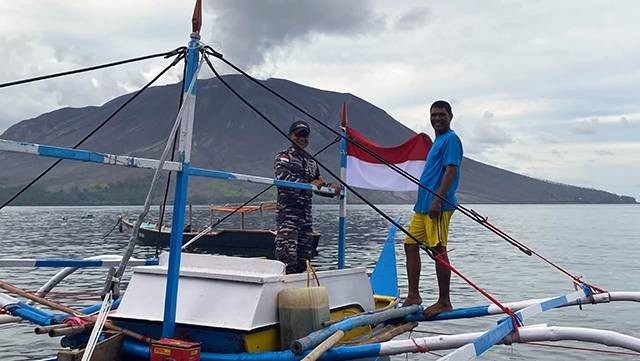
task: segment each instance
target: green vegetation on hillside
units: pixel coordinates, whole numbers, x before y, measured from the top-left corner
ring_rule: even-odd
[[[47,189],[38,185],[34,185],[15,200],[9,205],[16,206],[59,206],[82,205],[138,205],[144,203],[151,181],[151,177],[147,177],[109,184],[96,184],[83,188],[74,187],[66,190],[58,189]],[[231,203],[244,202],[266,186],[260,185],[248,185],[215,180],[196,181],[197,187],[190,187],[196,191],[190,191],[189,200],[195,204],[220,203]],[[0,201],[4,202],[18,191],[21,187],[5,187],[0,189]],[[154,204],[161,204],[166,183],[166,177],[160,183],[154,196]],[[258,201],[271,200],[275,199],[275,188],[259,197]],[[168,205],[173,202],[174,184],[170,185],[167,201]]]

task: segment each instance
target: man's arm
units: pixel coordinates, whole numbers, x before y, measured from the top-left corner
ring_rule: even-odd
[[[319,168],[316,168],[316,172],[314,176],[314,178],[310,183],[314,185],[318,188],[321,188],[322,186],[326,186],[332,189],[334,193],[333,197],[334,197],[340,194],[340,188],[337,184],[331,183],[326,183],[322,178],[320,175]],[[316,193],[323,196],[327,196],[327,195],[319,193]]]
[[[444,198],[446,194],[451,186],[458,170],[458,166],[454,165],[448,165],[445,170],[441,184],[439,189],[436,193],[439,197],[435,197],[430,206],[429,213],[429,218],[435,218],[440,215],[442,203],[442,199],[440,197]]]
[[[315,175],[314,173],[313,178],[310,183],[314,185],[319,188],[325,184],[323,179],[321,178],[319,170],[319,168],[316,164]]]

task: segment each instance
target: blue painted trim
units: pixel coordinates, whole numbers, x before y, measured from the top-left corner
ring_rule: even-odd
[[[421,305],[414,305],[406,307],[395,308],[375,313],[368,313],[356,315],[330,325],[322,329],[315,331],[304,337],[294,341],[297,350],[307,351],[315,347],[337,331],[341,330],[346,332],[361,326],[372,325],[393,319],[402,319],[409,314],[422,313],[423,309]]]
[[[233,180],[238,179],[233,174],[228,172],[215,170],[206,169],[194,167],[189,169],[189,174],[193,176],[199,176],[212,178],[219,179]]]
[[[245,342],[246,332],[241,331],[210,327],[189,325],[176,323],[175,333],[181,339],[201,343],[202,347],[201,352],[224,353],[240,353],[245,352],[246,348]],[[127,319],[119,319],[115,321],[117,326],[142,334],[155,339],[161,339],[162,323],[151,321]]]
[[[313,190],[313,186],[311,184],[307,183],[300,183],[282,180],[273,179],[273,184],[279,187],[284,187],[301,189],[306,190]]]
[[[346,239],[346,219],[343,215],[339,217],[338,230],[338,269],[345,269],[345,261]]]
[[[423,314],[413,315],[409,315],[404,318],[404,322],[410,322],[433,321],[455,319],[480,317],[489,315],[489,305],[482,306],[478,306],[465,308],[461,308],[455,309],[451,311],[443,312],[433,317],[426,319]]]
[[[189,81],[185,81],[183,85],[183,93],[186,93],[188,90],[191,82],[194,77],[198,65],[199,57],[199,37],[192,37],[188,44],[187,63],[187,67],[185,77]],[[196,96],[197,90],[197,84],[194,84],[192,91],[192,95]]]
[[[103,260],[70,259],[38,259],[34,261],[33,267],[59,267],[57,268],[66,267],[84,268],[91,267],[101,267],[103,264]],[[144,265],[158,265],[159,261],[158,258],[150,258],[145,261]]]
[[[18,304],[22,309],[42,315],[43,316],[50,317],[54,316],[52,314],[46,311],[44,311],[36,307],[26,303],[20,302]]]
[[[54,321],[59,322],[70,316],[69,314],[51,314],[28,304],[21,302],[16,303],[7,307],[7,308],[11,314],[40,325],[51,325]],[[90,306],[78,311],[84,314],[91,314],[100,310],[101,304]],[[113,310],[118,308],[121,299],[117,299],[112,305],[111,309]]]
[[[505,337],[513,331],[513,323],[510,317],[505,317],[498,322],[498,325],[492,328],[476,339],[473,343],[476,354],[476,357],[480,355]],[[541,312],[564,305],[569,302],[567,296],[565,295],[553,299],[529,306],[515,313],[515,315],[521,323],[523,320],[524,311],[540,305]],[[583,286],[582,291],[583,295],[586,295],[590,293],[589,289]],[[576,293],[571,294],[575,295]]]
[[[564,296],[562,296],[543,302],[540,304],[542,311],[546,311],[550,309],[558,307],[566,303],[567,303],[567,298]]]
[[[484,334],[476,339],[473,343],[475,350],[477,356],[479,356],[513,331],[513,323],[509,321],[501,322],[496,326],[488,331]]]
[[[183,163],[182,171],[178,172],[176,178],[176,185],[172,221],[172,226],[170,242],[170,249],[168,265],[163,323],[162,336],[171,339],[174,335],[178,294],[179,272],[180,268],[181,252],[184,224],[186,202],[190,163]]]
[[[346,247],[346,188],[343,187],[343,190],[340,195],[339,199],[341,207],[339,217],[338,242],[338,269],[345,269]],[[347,157],[346,152],[346,148],[347,144],[346,139],[346,130],[344,127],[341,131],[342,136],[341,143],[341,147],[340,168],[345,171],[340,173],[346,176],[346,161]],[[346,179],[342,179],[342,181],[346,181]]]
[[[329,350],[318,359],[318,361],[336,361],[351,360],[371,357],[375,357],[380,356],[381,348],[381,343],[374,343],[374,344],[354,346],[341,346],[333,348]]]
[[[122,348],[124,355],[132,356],[140,358],[146,360],[150,360],[150,349],[148,344],[143,344],[132,340],[128,338],[124,338],[123,342],[123,346]]]
[[[81,309],[80,312],[86,314],[91,314],[96,312],[100,310],[102,305],[103,304],[97,304]],[[118,298],[112,303],[111,310],[115,310],[118,308],[122,298]]]
[[[205,352],[201,353],[201,361],[298,361],[304,357],[307,353],[300,355],[294,355],[291,351],[251,353],[213,353]],[[341,346],[333,348],[329,350],[319,358],[319,361],[340,361],[379,356],[381,351],[381,345],[377,342],[376,344],[353,346]],[[149,346],[125,337],[123,345],[123,350],[125,355],[132,356],[144,359],[149,359],[150,355]]]
[[[235,180],[251,182],[251,180],[239,179],[238,176],[232,173],[218,170],[213,170],[194,167],[189,169],[189,175],[194,176],[198,176],[218,179],[231,180]],[[308,183],[301,183],[289,181],[273,179],[269,178],[272,184],[279,187],[293,188],[297,189],[310,190],[310,191],[314,189],[312,185]]]
[[[191,144],[183,144],[182,136],[179,151],[179,158],[182,162],[182,170],[176,173],[176,184],[173,207],[172,224],[165,296],[165,300],[162,330],[162,336],[166,338],[173,338],[175,331],[175,323],[177,307],[180,266],[182,241],[183,235],[186,202],[190,169],[189,158],[185,159],[185,150],[190,150]],[[192,34],[188,47],[186,72],[183,84],[183,93],[186,93],[191,86],[191,93],[195,98],[197,91],[197,84],[196,73],[199,57],[199,40],[200,38],[198,34]],[[193,114],[190,114],[191,119],[182,119],[183,126],[186,124],[193,127]]]
[[[395,236],[396,228],[394,224],[391,224],[389,229],[388,236],[384,244],[374,270],[371,276],[370,280],[374,294],[379,295],[398,297],[399,295],[397,280],[397,266],[395,248]],[[399,218],[395,220],[399,224]]]
[[[146,266],[157,265],[159,264],[159,259],[157,258],[150,258],[146,260],[145,263]]]
[[[66,159],[71,159],[89,162],[100,163],[104,163],[106,157],[102,154],[99,153],[81,150],[59,147],[44,145],[38,145],[38,154],[42,156]]]
[[[16,304],[9,305],[5,308],[13,315],[34,323],[45,326],[47,325],[51,325],[53,318],[51,314],[47,313],[27,304],[22,302],[19,302]]]
[[[34,267],[75,267],[79,268],[86,267],[101,267],[103,262],[102,260],[84,260],[62,259],[40,259],[35,261]]]

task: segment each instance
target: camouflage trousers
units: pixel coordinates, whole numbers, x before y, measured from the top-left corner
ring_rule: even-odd
[[[311,235],[312,229],[312,225],[311,216],[306,216],[305,213],[291,212],[278,212],[276,219],[277,232],[275,240],[275,253],[276,259],[282,262],[286,265],[286,274],[304,272],[306,268],[306,260],[311,259],[313,255],[313,244]]]

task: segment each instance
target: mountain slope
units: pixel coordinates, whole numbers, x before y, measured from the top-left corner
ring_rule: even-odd
[[[262,119],[235,97],[216,79],[199,80],[192,155],[193,166],[272,177],[273,158],[275,153],[287,146],[287,141],[278,134]],[[155,158],[159,157],[177,112],[179,88],[178,84],[151,88],[132,103],[80,148],[95,151]],[[606,192],[552,183],[523,176],[465,158],[459,192],[461,202],[506,203],[629,203],[634,200]],[[347,102],[349,109],[349,125],[381,145],[397,145],[414,133],[379,108],[353,95],[320,90],[280,79],[270,79],[263,82],[333,128],[338,129],[341,103]],[[72,146],[132,95],[128,94],[114,99],[99,107],[64,108],[15,124],[0,137],[7,139],[64,146]],[[38,184],[50,191],[101,186],[145,182],[153,172],[65,161]],[[305,117],[268,93],[240,76],[229,75],[224,78],[254,105],[285,131],[293,120]],[[4,152],[0,156],[0,169],[12,170],[0,172],[0,187],[17,187],[27,182],[54,160]],[[310,150],[314,152],[335,140],[335,135],[310,120],[312,129]],[[364,192],[376,202],[411,203],[416,196],[410,193]],[[201,199],[214,201],[217,197],[212,181],[194,179],[191,193]],[[340,146],[335,144],[321,154],[320,160],[337,173]],[[251,192],[240,191],[236,198],[241,199]],[[257,188],[235,183],[242,190]],[[225,187],[227,194],[232,191]]]

